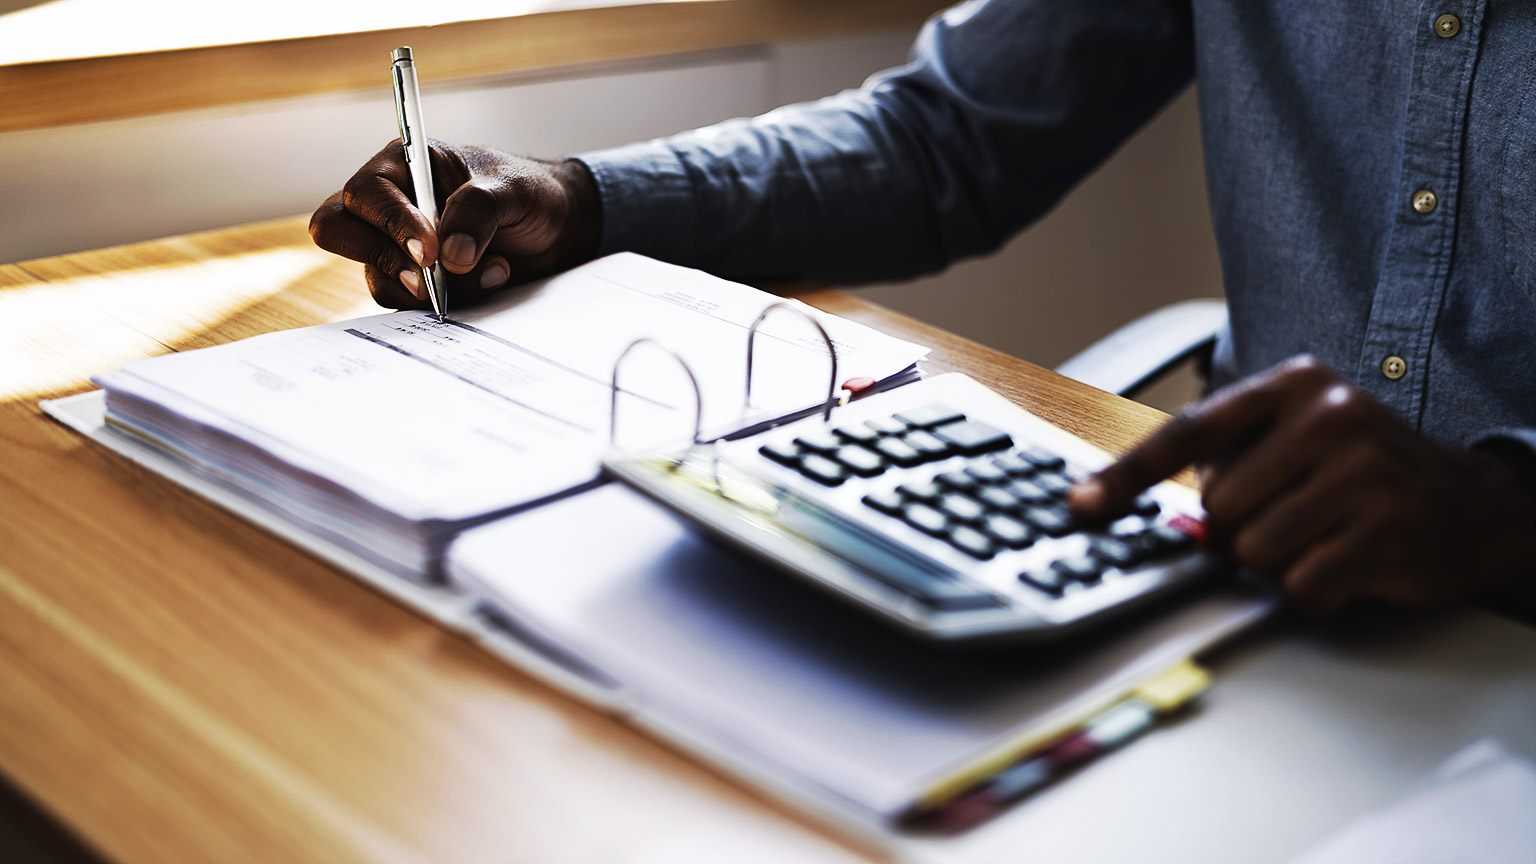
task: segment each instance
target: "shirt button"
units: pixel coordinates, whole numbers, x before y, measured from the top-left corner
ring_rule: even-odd
[[[1404,359],[1396,355],[1392,355],[1384,359],[1381,364],[1381,370],[1384,376],[1390,380],[1397,380],[1403,377],[1407,370],[1407,366]]]
[[[1447,13],[1437,17],[1434,23],[1434,30],[1439,37],[1448,38],[1456,36],[1459,32],[1461,28],[1461,23],[1459,19],[1456,15]]]
[[[1412,206],[1419,213],[1424,214],[1428,214],[1436,209],[1438,202],[1437,196],[1431,191],[1426,189],[1414,193],[1412,200]]]

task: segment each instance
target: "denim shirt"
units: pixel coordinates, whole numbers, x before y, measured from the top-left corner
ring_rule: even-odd
[[[628,249],[738,277],[799,276],[841,283],[910,277],[995,248],[1044,212],[1182,88],[1197,78],[1210,197],[1231,321],[1217,352],[1218,384],[1300,353],[1313,353],[1431,437],[1462,445],[1498,430],[1536,447],[1536,137],[1536,3],[1518,0],[979,0],[950,9],[925,26],[907,66],[875,76],[862,89],[681,135],[581,156],[597,180],[603,204],[603,250]]]

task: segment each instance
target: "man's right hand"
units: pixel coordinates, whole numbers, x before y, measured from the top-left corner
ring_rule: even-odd
[[[495,290],[566,269],[594,257],[600,234],[600,206],[596,185],[586,167],[577,161],[551,162],[522,158],[484,148],[431,141],[433,176],[441,216],[436,230],[412,203],[413,188],[401,145],[397,139],[378,153],[316,211],[310,223],[310,235],[319,247],[364,264],[370,292],[379,305],[391,308],[431,308],[417,269],[441,261],[450,275],[446,288],[452,308],[467,305]]]

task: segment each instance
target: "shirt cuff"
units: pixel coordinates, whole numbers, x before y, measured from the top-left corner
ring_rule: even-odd
[[[698,222],[700,210],[688,169],[675,151],[659,139],[571,156],[588,168],[597,186],[602,212],[602,228],[598,252],[599,256],[628,250],[666,261],[691,266],[699,259],[700,232]]]

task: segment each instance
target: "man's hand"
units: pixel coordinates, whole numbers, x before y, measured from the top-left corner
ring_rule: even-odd
[[[416,266],[431,266],[440,259],[450,275],[446,288],[453,306],[466,305],[507,284],[528,281],[589,260],[596,252],[600,231],[600,209],[595,182],[579,162],[547,162],[515,157],[489,149],[432,141],[433,180],[441,216],[436,230],[411,202],[412,184],[399,140],[379,152],[317,210],[310,223],[310,235],[321,248],[363,263],[370,292],[380,305],[392,308],[430,308],[430,304]]]
[[[1311,358],[1298,358],[1218,392],[1176,418],[1114,464],[1076,486],[1071,502],[1081,514],[1102,517],[1123,511],[1139,491],[1193,463],[1202,468],[1208,537],[1250,570],[1276,580],[1293,602],[1311,615],[1327,615],[1352,598],[1371,597],[1410,607],[1425,607],[1528,580],[1536,570],[1536,505],[1513,464],[1487,454],[1448,449],[1420,435],[1392,412]]]

